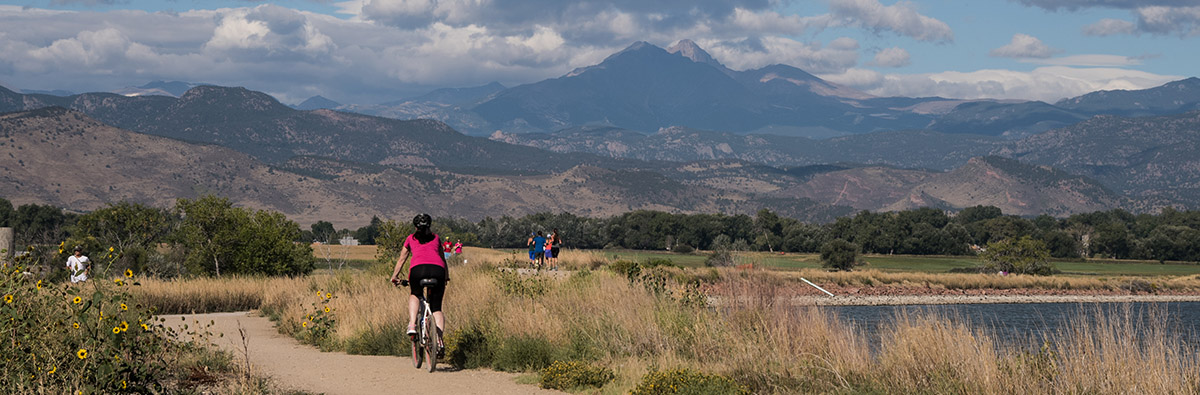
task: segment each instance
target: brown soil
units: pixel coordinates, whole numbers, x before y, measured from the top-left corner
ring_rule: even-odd
[[[186,322],[191,329],[213,323],[208,330],[213,333],[211,340],[216,346],[233,354],[236,360],[244,361],[247,354],[252,371],[273,378],[278,385],[286,389],[329,394],[382,394],[405,393],[442,394],[554,394],[559,392],[541,389],[536,386],[518,384],[513,381],[518,375],[486,370],[458,370],[439,364],[438,371],[431,373],[424,369],[415,369],[408,357],[351,355],[341,352],[322,352],[311,346],[299,344],[296,340],[278,333],[271,321],[252,312],[202,314],[162,316],[168,324],[178,328]],[[246,353],[243,348],[239,327],[245,331]]]

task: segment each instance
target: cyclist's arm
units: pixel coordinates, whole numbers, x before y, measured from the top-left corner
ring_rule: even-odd
[[[399,275],[404,267],[405,263],[407,263],[411,255],[411,250],[408,248],[404,248],[402,255],[402,257],[397,260],[391,280],[394,283],[398,283],[400,279]]]

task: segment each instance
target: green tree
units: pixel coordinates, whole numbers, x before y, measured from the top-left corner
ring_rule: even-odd
[[[1025,235],[1019,239],[1006,239],[988,244],[986,250],[979,255],[983,262],[982,270],[989,272],[997,272],[1001,271],[1020,274],[1048,275],[1053,274],[1057,271],[1049,261],[1050,252],[1044,242]]]
[[[170,210],[122,201],[80,216],[72,229],[72,239],[92,237],[102,249],[113,248],[114,255],[118,257],[115,263],[119,269],[129,268],[139,272],[144,271],[151,256],[158,255],[157,247],[160,242],[164,242],[178,223],[178,218],[171,215]]]
[[[74,214],[65,214],[60,208],[49,205],[26,204],[18,207],[9,219],[10,226],[14,228],[15,244],[19,245],[56,244],[67,237],[67,229],[75,219]]]
[[[279,213],[233,207],[228,199],[208,195],[195,200],[179,199],[175,210],[183,218],[174,238],[176,246],[183,250],[186,266],[195,273],[203,273],[216,275],[236,273],[246,274],[289,275],[307,274],[314,269],[314,260],[310,245],[293,243],[300,235],[299,226]]]
[[[15,214],[14,209],[10,201],[4,198],[0,198],[0,227],[10,227],[12,219]]]
[[[379,227],[383,221],[376,216],[373,216],[369,225],[360,228],[354,232],[354,237],[358,240],[360,244],[367,245],[374,245],[376,237],[379,235]]]
[[[412,234],[416,230],[411,224],[405,223],[400,223],[394,220],[387,220],[381,222],[379,226],[379,233],[375,240],[377,247],[377,260],[383,263],[394,263],[401,256],[404,243],[408,235]]]
[[[854,266],[858,264],[861,251],[861,246],[842,239],[836,239],[828,242],[823,245],[820,250],[820,257],[823,263],[823,267],[839,270],[850,271]]]
[[[337,233],[332,223],[325,221],[318,221],[310,226],[312,235],[314,241],[325,243],[330,243],[336,240],[335,235]]]

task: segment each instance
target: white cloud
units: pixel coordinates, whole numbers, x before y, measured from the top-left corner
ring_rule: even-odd
[[[904,49],[896,47],[884,49],[876,53],[870,65],[881,67],[902,67],[910,64],[910,54]]]
[[[1061,51],[1050,47],[1041,42],[1038,38],[1029,35],[1017,33],[1013,36],[1010,43],[998,48],[993,49],[989,53],[990,56],[998,57],[1021,58],[1047,58]]]
[[[926,74],[889,74],[877,83],[866,85],[847,84],[864,90],[868,93],[879,96],[903,96],[916,97],[935,96],[964,99],[981,99],[985,98],[1039,100],[1052,103],[1063,98],[1076,96],[1097,90],[1130,89],[1145,89],[1183,78],[1179,76],[1168,76],[1117,68],[1077,68],[1061,66],[1046,66],[1027,72],[1005,70],[982,70],[970,72],[946,72]]]
[[[1107,67],[1132,66],[1143,64],[1139,58],[1116,55],[1094,54],[1084,54],[1082,55],[1076,55],[1043,59],[1029,59],[1021,60],[1024,62],[1049,65],[1070,66]]]
[[[859,44],[853,38],[843,37],[831,41],[828,46],[823,46],[819,43],[805,43],[782,37],[763,37],[752,40],[737,41],[699,40],[699,44],[728,67],[737,70],[753,69],[780,63],[787,64],[814,73],[839,73],[857,64]]]
[[[1083,27],[1083,34],[1091,36],[1105,36],[1121,34],[1133,34],[1136,29],[1136,24],[1122,20],[1107,18]]]
[[[236,9],[224,13],[214,31],[212,38],[203,45],[204,50],[223,55],[237,57],[280,59],[287,59],[322,56],[330,53],[337,47],[330,38],[309,22],[306,16],[296,11],[273,5],[267,4],[251,9]]]
[[[954,39],[952,30],[947,24],[939,20],[918,13],[913,3],[901,2],[886,7],[876,0],[832,0],[830,6],[833,12],[833,16],[839,19],[841,24],[860,27],[878,32],[889,31],[923,41],[944,42],[950,42]]]

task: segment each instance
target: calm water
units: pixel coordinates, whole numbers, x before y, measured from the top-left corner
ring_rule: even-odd
[[[851,323],[862,333],[866,334],[874,349],[878,347],[880,339],[878,333],[881,328],[885,329],[902,314],[917,317],[930,313],[958,322],[966,321],[971,327],[984,330],[992,336],[1003,349],[1012,346],[1038,348],[1046,337],[1052,338],[1080,320],[1091,320],[1106,314],[1129,318],[1135,328],[1140,331],[1152,325],[1166,325],[1170,334],[1178,335],[1183,342],[1194,348],[1200,348],[1200,302],[1163,302],[1159,303],[1089,303],[998,304],[880,306],[837,306],[823,307],[825,311],[836,314],[843,322]]]

